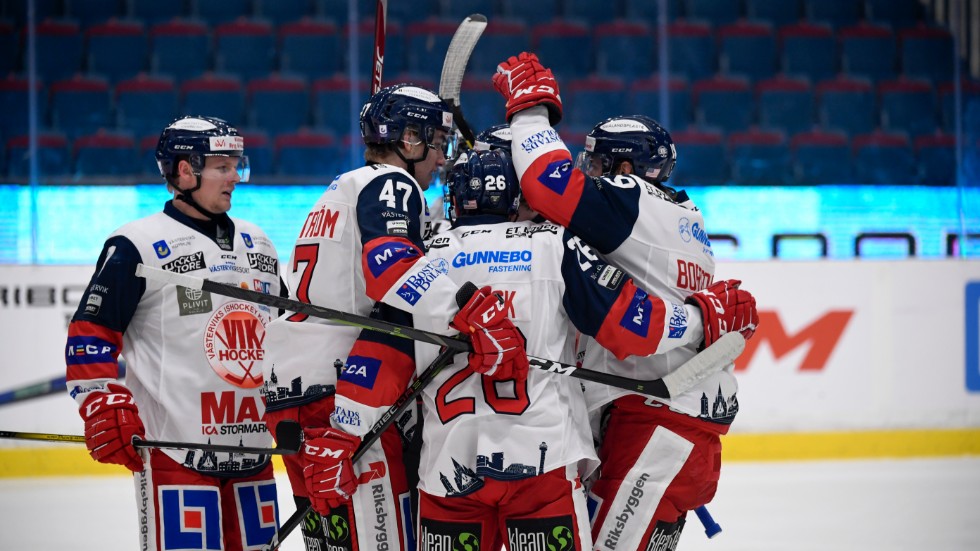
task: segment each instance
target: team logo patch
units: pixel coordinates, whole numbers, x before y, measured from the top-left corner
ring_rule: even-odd
[[[259,253],[247,253],[247,255],[251,269],[256,270],[274,275],[278,275],[278,260],[274,257]]]
[[[381,364],[381,360],[376,358],[361,356],[349,356],[343,370],[340,375],[339,379],[367,389],[373,389]]]
[[[268,542],[276,532],[278,525],[278,511],[276,487],[274,481],[254,481],[235,485],[235,495],[241,514],[239,525],[244,541],[246,549],[261,546]]]
[[[368,264],[368,268],[374,278],[378,278],[389,268],[396,263],[402,260],[419,256],[417,250],[402,243],[389,241],[380,244],[369,251],[366,256],[369,259]]]
[[[96,337],[78,335],[69,337],[66,347],[66,357],[67,363],[73,365],[111,362],[115,362],[114,355],[116,348],[114,345],[103,339]]]
[[[508,544],[509,551],[537,551],[541,550],[558,551],[570,551],[575,549],[574,523],[570,515],[530,519],[508,519],[506,523]]]
[[[171,251],[165,240],[161,240],[152,244],[154,251],[159,259],[165,258],[171,254]]]
[[[217,488],[171,486],[161,486],[158,490],[158,496],[161,509],[161,529],[162,549],[167,550],[184,550],[188,549],[209,550],[222,550],[221,531],[221,513],[219,503],[219,493]]]
[[[648,333],[650,321],[650,313],[652,306],[646,293],[638,289],[631,300],[626,312],[620,321],[620,325],[631,332],[645,338]]]
[[[326,524],[325,530],[327,538],[328,545],[333,549],[341,550],[350,549],[351,543],[351,536],[349,516],[346,505],[341,507],[333,508],[328,516],[324,517]]]
[[[162,269],[174,272],[180,274],[186,273],[198,270],[202,270],[207,268],[204,258],[204,254],[201,250],[189,255],[181,256],[166,264],[162,265]]]
[[[265,327],[262,314],[255,304],[240,302],[231,302],[223,305],[211,316],[206,325],[204,341],[206,356],[210,365],[217,375],[231,385],[246,389],[258,387],[263,383],[261,365],[264,355],[262,346],[265,334]]]
[[[549,189],[560,195],[564,193],[569,181],[572,165],[568,160],[558,160],[547,165],[537,179],[539,182]]]
[[[688,323],[687,314],[683,306],[672,304],[673,311],[668,323],[668,338],[679,338],[683,336],[686,331]]]
[[[448,273],[448,262],[444,259],[439,258],[432,261],[414,274],[410,276],[406,280],[396,293],[410,304],[415,305],[422,295],[430,288],[433,281],[442,275]]]
[[[176,289],[179,316],[183,316],[199,314],[211,312],[213,308],[212,300],[210,292],[199,289],[186,288],[178,285]]]
[[[242,238],[247,248],[252,248],[254,247],[254,243],[250,234],[246,233],[242,232],[244,233],[241,233]]]

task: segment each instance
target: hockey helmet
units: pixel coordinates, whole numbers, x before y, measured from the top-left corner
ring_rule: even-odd
[[[447,187],[449,218],[454,220],[460,217],[487,214],[507,216],[517,213],[520,197],[520,185],[508,151],[499,150],[479,151],[473,150],[462,153],[454,165],[448,176]]]
[[[509,124],[500,124],[488,128],[479,133],[475,138],[473,149],[480,151],[495,149],[502,149],[510,153],[511,149],[512,134]]]
[[[641,115],[629,115],[609,118],[597,124],[586,137],[584,151],[580,153],[575,166],[586,173],[608,175],[623,161],[630,162],[635,174],[653,183],[667,182],[676,161],[676,148],[669,133],[652,118]]]
[[[393,144],[401,140],[405,130],[411,128],[417,132],[424,144],[430,148],[435,148],[434,139],[436,130],[444,130],[447,134],[447,141],[440,145],[445,155],[448,151],[452,137],[453,116],[449,107],[433,92],[412,84],[400,84],[380,89],[363,107],[360,114],[360,125],[362,138],[366,144]]]
[[[187,158],[195,174],[199,175],[205,165],[205,157],[214,156],[239,157],[237,170],[242,182],[247,182],[250,174],[248,158],[244,153],[244,141],[238,131],[227,122],[219,118],[199,116],[186,116],[176,120],[163,130],[158,141],[155,155],[161,175],[165,178],[173,176],[180,158]]]

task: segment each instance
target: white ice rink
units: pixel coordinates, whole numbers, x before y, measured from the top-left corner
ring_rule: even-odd
[[[724,466],[719,492],[709,508],[724,530],[716,539],[707,540],[696,518],[691,515],[678,549],[685,551],[807,551],[811,550],[898,551],[980,551],[980,457],[942,459],[774,463],[731,463]],[[0,550],[61,551],[111,551],[136,549],[136,523],[131,479],[119,477],[0,479]],[[293,512],[291,498],[282,492],[289,487],[284,477],[279,479],[282,520]],[[285,540],[283,551],[303,551],[298,533]]]

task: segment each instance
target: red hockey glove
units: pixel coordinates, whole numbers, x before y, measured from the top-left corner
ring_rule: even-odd
[[[107,386],[111,393],[94,392],[85,400],[80,410],[80,414],[85,422],[85,433],[86,445],[92,458],[102,463],[119,464],[134,472],[144,471],[143,459],[132,445],[133,436],[144,437],[145,430],[132,394],[122,386],[111,384]]]
[[[738,289],[742,281],[736,280],[726,280],[717,282],[687,298],[686,302],[697,306],[701,309],[704,332],[704,347],[709,346],[725,334],[734,331],[740,332],[745,339],[749,339],[754,333],[759,321],[755,298],[749,292]]]
[[[494,86],[506,98],[506,117],[508,121],[518,112],[539,105],[544,105],[548,109],[550,125],[555,126],[562,118],[562,103],[559,93],[559,88],[551,70],[543,67],[534,53],[522,52],[517,57],[513,56],[498,65],[497,72],[492,79]]]
[[[302,447],[302,458],[304,462],[304,477],[306,489],[314,510],[323,515],[328,515],[331,509],[339,506],[349,500],[357,488],[358,482],[351,459],[361,442],[360,438],[335,428],[304,429],[305,441]]]
[[[515,379],[519,381],[526,379],[529,366],[525,348],[527,339],[506,315],[506,306],[502,297],[486,286],[474,292],[475,286],[471,283],[466,283],[457,294],[457,301],[461,303],[466,294],[473,293],[454,317],[450,325],[462,333],[470,337],[473,350],[469,355],[469,367],[478,373],[491,377],[496,380]]]

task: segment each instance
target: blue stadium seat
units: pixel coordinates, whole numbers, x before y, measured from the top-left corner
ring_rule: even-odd
[[[592,63],[590,31],[584,23],[570,20],[555,19],[549,22],[536,25],[531,29],[532,47],[539,57],[544,65],[552,69],[559,82],[582,77],[586,75],[593,70]]]
[[[192,0],[192,16],[202,20],[210,26],[215,27],[222,24],[234,21],[239,18],[247,18],[253,16],[252,9],[253,0],[222,0],[218,1],[210,0]]]
[[[520,52],[530,50],[529,30],[527,24],[520,20],[491,19],[480,39],[478,46],[472,53],[467,66],[467,74],[492,75],[499,63]]]
[[[681,78],[672,78],[667,83],[668,104],[667,106],[669,117],[664,117],[660,110],[660,79],[656,76],[645,79],[635,81],[630,85],[627,105],[630,113],[637,113],[653,117],[670,131],[683,130],[691,124],[693,115],[691,90],[687,81]]]
[[[781,129],[791,135],[811,128],[814,124],[814,95],[813,90],[808,81],[804,79],[787,77],[782,75],[758,83],[755,89],[759,114],[759,123],[761,127]]]
[[[880,131],[855,136],[852,141],[855,176],[858,183],[880,185],[915,185],[919,176],[914,153],[907,137],[904,133],[892,133]]]
[[[250,126],[264,130],[273,135],[289,132],[295,132],[303,127],[310,126],[310,93],[303,78],[280,75],[272,75],[266,78],[252,80],[247,86],[247,121]]]
[[[37,138],[38,158],[38,169],[40,178],[63,177],[68,175],[71,170],[71,153],[68,140],[64,134],[55,132],[40,132]],[[7,144],[8,173],[11,178],[28,178],[30,174],[29,135],[21,135],[8,139]]]
[[[340,70],[346,48],[341,47],[339,34],[336,26],[331,20],[304,18],[293,22],[284,23],[279,26],[279,39],[280,71],[298,74],[312,81],[318,78],[329,76]]]
[[[152,182],[162,181],[162,177],[159,172],[159,168],[156,162],[155,153],[159,138],[160,131],[162,131],[163,127],[155,133],[147,135],[141,137],[138,144],[139,148],[138,167],[137,172]]]
[[[122,0],[66,0],[65,4],[67,16],[78,21],[82,28],[86,29],[94,25],[105,22],[111,18],[121,18],[125,16],[126,12],[126,2]]]
[[[803,0],[805,16],[811,21],[827,23],[833,27],[838,28],[856,24],[862,16],[862,2],[855,0]]]
[[[197,115],[217,117],[225,120],[235,126],[240,125],[244,120],[244,96],[242,84],[239,78],[232,75],[220,75],[208,73],[198,78],[187,80],[180,86],[181,102],[181,113],[187,115]]]
[[[498,124],[505,123],[505,114],[504,103],[500,95],[496,92],[488,79],[474,76],[464,78],[461,88],[461,108],[470,127],[476,132]]]
[[[926,185],[938,185],[951,186],[957,183],[957,167],[955,150],[956,142],[955,136],[943,133],[937,133],[928,135],[919,136],[915,141],[915,147],[919,170],[919,183]]]
[[[20,77],[13,74],[9,74],[0,79],[0,110],[4,115],[0,117],[0,143],[4,142],[9,138],[27,133],[29,124],[29,80],[25,77]],[[43,87],[41,82],[36,82],[35,86],[38,96],[38,123],[42,126],[46,124],[47,116],[47,90]]]
[[[918,0],[864,0],[865,8],[865,18],[870,21],[884,24],[894,28],[903,28],[913,26],[924,19],[924,4]]]
[[[496,6],[496,0],[453,0],[442,4],[441,16],[457,21],[461,21],[466,17],[477,12],[487,17],[488,21],[492,21]]]
[[[780,47],[779,47],[782,71],[788,75],[803,76],[815,82],[836,76],[838,69],[837,47],[832,30],[828,25],[802,22],[782,26],[779,30]]]
[[[755,82],[773,76],[776,70],[776,40],[771,26],[761,22],[741,21],[719,27],[716,32],[718,39],[720,72],[744,76]]]
[[[406,64],[405,37],[400,24],[396,21],[389,19],[387,23],[383,75],[395,74],[405,70]],[[357,25],[358,35],[358,71],[362,74],[369,74],[373,67],[374,43],[374,34],[375,26],[373,17],[362,19]],[[343,70],[350,71],[353,58],[349,53],[346,46],[351,29],[349,23],[343,23],[341,51],[346,52]],[[429,60],[429,65],[433,67],[435,71],[441,70],[441,64],[445,54],[445,49],[440,55]],[[384,76],[382,86],[394,84],[393,81]]]
[[[70,20],[44,20],[36,25],[36,52],[35,56],[37,72],[41,79],[48,82],[69,78],[81,70],[84,50],[83,37],[78,23]],[[24,57],[22,67],[28,67],[26,57],[28,53],[26,46],[21,50]],[[26,32],[23,37],[26,41]]]
[[[118,83],[115,89],[115,98],[117,125],[120,129],[130,132],[135,136],[142,136],[161,132],[164,127],[177,118],[178,114],[177,106],[178,102],[177,88],[171,78],[159,76],[140,75],[135,78]]]
[[[798,0],[745,0],[746,16],[749,19],[765,21],[776,27],[798,22],[802,16],[802,3]]]
[[[21,26],[26,26],[27,9],[30,2],[23,0],[4,0],[0,5],[0,9],[3,13],[3,16]],[[65,16],[64,8],[61,0],[34,0],[35,15],[34,20],[38,22],[51,18],[60,18]]]
[[[585,78],[569,81],[561,90],[563,98],[564,110],[563,126],[568,127],[570,131],[591,129],[598,122],[610,117],[623,114],[623,108],[626,103],[626,87],[623,79],[611,77],[590,76]]]
[[[907,76],[915,78],[924,78],[936,83],[944,82],[952,80],[954,75],[953,46],[953,40],[951,34],[944,28],[921,25],[916,27],[905,29],[899,32],[899,56],[901,64],[902,73]]]
[[[21,59],[20,53],[20,35],[19,28],[16,32],[13,24],[8,21],[0,20],[0,75],[11,73],[17,70]]]
[[[856,25],[841,29],[838,34],[840,45],[842,71],[848,74],[869,79],[873,82],[891,79],[897,75],[897,47],[894,32],[887,26],[863,22]]]
[[[82,177],[110,177],[131,176],[139,172],[139,159],[134,140],[130,134],[101,130],[94,134],[81,136],[75,139],[73,148],[75,163],[75,175]]]
[[[653,2],[649,0],[623,0],[624,6],[624,15],[626,19],[633,21],[641,22],[653,25],[658,22],[660,2]],[[670,22],[682,16],[683,11],[682,0],[666,0],[667,13],[667,17]]]
[[[50,111],[52,127],[66,134],[69,139],[82,135],[96,132],[100,128],[114,128],[114,121],[111,117],[112,99],[110,95],[110,87],[104,78],[77,76],[56,82],[50,86]]]
[[[728,135],[728,145],[729,157],[732,161],[732,178],[737,184],[782,185],[790,184],[790,153],[785,134],[781,131],[750,129],[745,131],[734,132]]]
[[[345,74],[338,74],[331,77],[316,80],[312,86],[312,99],[313,121],[316,128],[340,135],[345,134],[351,131],[351,81]],[[362,78],[357,84],[357,93],[356,104],[358,109],[369,98],[369,82]]]
[[[248,156],[251,176],[250,183],[255,179],[260,181],[274,174],[274,152],[272,144],[268,134],[260,129],[253,130],[249,129],[240,130],[243,138],[244,148],[244,153]]]
[[[655,37],[649,24],[635,21],[619,20],[595,25],[593,37],[596,60],[596,71],[601,74],[615,75],[629,80],[648,77],[654,68],[655,50]]]
[[[715,42],[710,25],[703,22],[684,20],[676,20],[667,26],[668,40],[668,56],[669,70],[671,75],[683,76],[692,82],[715,74],[717,67],[717,61],[718,57]]]
[[[442,5],[441,0],[414,0],[410,2],[388,2],[388,23],[395,21],[399,22],[405,25],[441,14],[442,10]],[[369,2],[370,8],[361,12],[365,15],[370,15],[373,22],[374,10],[375,2]],[[332,12],[328,11],[325,14],[329,17],[333,17]],[[349,0],[338,0],[345,4]],[[490,13],[484,12],[484,14],[490,18]],[[347,12],[343,10],[345,17]],[[373,38],[373,28],[371,34]],[[473,12],[464,14],[468,15]]]
[[[201,22],[183,19],[157,23],[151,28],[150,65],[152,72],[170,74],[179,82],[200,76],[211,68],[211,55],[209,28]]]
[[[956,133],[955,108],[955,81],[942,83],[938,88],[940,117],[942,129],[948,133]],[[964,115],[972,109],[980,113],[980,81],[963,78],[961,82],[962,106]]]
[[[154,0],[127,0],[130,7],[130,15],[143,20],[149,25],[155,25],[176,18],[185,18],[190,16],[190,9],[189,0],[170,0],[166,1]]]
[[[685,0],[685,9],[686,17],[693,19],[698,19],[707,21],[715,26],[721,26],[733,23],[743,15],[741,12],[741,3],[730,0]]]
[[[314,6],[312,0],[256,0],[256,16],[264,18],[276,25],[280,25],[298,20],[305,17],[314,15]],[[330,17],[336,21],[336,16]]]
[[[92,26],[86,32],[88,67],[89,72],[105,76],[111,83],[132,77],[146,70],[148,57],[148,42],[144,26],[138,21],[125,21],[112,19]]]
[[[276,38],[271,25],[268,21],[256,19],[239,19],[221,24],[214,28],[215,66],[216,71],[238,75],[244,81],[265,77],[273,70],[276,62]]]
[[[670,185],[680,187],[693,185],[720,184],[727,182],[730,178],[728,161],[722,134],[713,130],[698,130],[694,128],[670,133],[675,143],[678,159],[670,179]]]
[[[694,104],[695,120],[702,126],[718,128],[726,132],[742,130],[748,127],[753,123],[755,115],[755,100],[747,80],[743,78],[718,76],[701,80],[693,83],[692,88]]]
[[[405,36],[406,64],[406,70],[410,72],[424,75],[429,79],[438,81],[441,73],[442,63],[453,35],[458,25],[455,20],[430,18],[426,20],[412,23],[407,26]],[[388,74],[395,74],[389,71],[386,60],[384,72]],[[391,49],[386,46],[386,53]]]
[[[842,184],[852,181],[853,175],[850,144],[847,135],[838,131],[813,130],[793,135],[790,144],[792,159],[792,170],[796,183],[801,185]]]
[[[320,132],[302,131],[296,133],[279,135],[275,140],[277,174],[284,176],[299,177],[306,177],[322,181],[329,181],[333,179],[341,165],[340,151],[332,134]]]
[[[600,2],[593,0],[563,0],[564,7],[563,16],[570,19],[577,19],[586,21],[591,25],[595,25],[609,22],[619,17],[618,7],[616,2]]]
[[[869,80],[840,76],[833,79],[829,79],[816,84],[816,94],[818,119],[823,128],[840,130],[852,136],[872,131],[877,125],[876,98]]]
[[[524,0],[500,0],[502,7],[502,15],[509,18],[519,18],[525,20],[529,26],[540,24],[550,20],[556,16],[560,11],[561,0],[537,0],[530,2]]]
[[[913,138],[923,134],[928,134],[934,132],[938,125],[935,93],[933,87],[928,81],[901,78],[896,80],[881,82],[878,87],[881,128],[895,132],[904,132]]]

